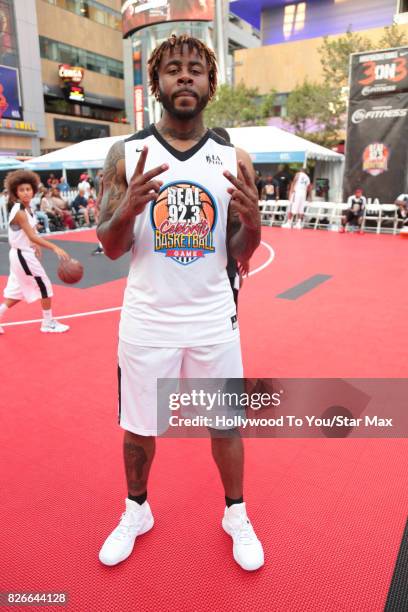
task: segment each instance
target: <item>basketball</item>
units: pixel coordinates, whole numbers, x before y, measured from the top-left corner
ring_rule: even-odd
[[[64,283],[69,284],[74,284],[78,282],[82,279],[83,275],[83,268],[82,264],[78,261],[74,259],[67,260],[61,260],[57,272],[59,277]]]
[[[193,200],[199,204],[199,215],[200,219],[206,219],[211,230],[214,223],[215,212],[211,198],[202,188],[196,185],[187,183],[178,183],[170,186],[162,191],[154,205],[153,212],[153,219],[155,227],[158,229],[165,220],[169,219],[169,208],[172,202],[171,193],[169,195],[169,190],[181,190],[185,192],[188,190],[198,190],[198,199]],[[189,217],[187,216],[179,219],[180,222],[189,221]]]

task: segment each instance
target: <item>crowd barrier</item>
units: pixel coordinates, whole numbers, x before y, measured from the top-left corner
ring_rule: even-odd
[[[316,201],[312,201],[306,207],[304,213],[304,227],[316,230],[319,229],[328,229],[334,231],[339,231],[341,224],[342,213],[348,208],[346,203],[340,203]],[[363,216],[362,229],[368,232],[397,234],[402,226],[402,220],[397,216],[398,207],[393,204],[368,204],[365,209]],[[281,226],[287,219],[289,204],[289,200],[269,201],[259,201],[262,224],[272,226]]]

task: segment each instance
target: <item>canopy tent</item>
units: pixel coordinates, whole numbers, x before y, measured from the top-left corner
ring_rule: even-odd
[[[26,167],[35,170],[72,169],[102,168],[108,152],[111,146],[116,142],[124,139],[128,136],[124,135],[122,136],[109,137],[87,140],[63,148],[30,160],[26,163]]]
[[[0,171],[4,171],[22,168],[25,167],[26,164],[23,162],[14,158],[6,156],[0,156]]]
[[[273,126],[260,126],[256,127],[228,128],[233,144],[249,152],[254,163],[299,163],[305,165],[307,160],[315,160],[317,176],[329,178],[331,187],[332,200],[339,200],[341,196],[341,188],[344,156],[286,131]],[[101,168],[112,144],[128,137],[124,135],[84,141],[33,159],[25,165],[31,169],[36,170]]]
[[[341,162],[344,156],[291,133],[273,126],[259,126],[256,127],[228,128],[232,143],[237,146],[249,152],[254,163],[304,163],[308,159],[332,162]]]
[[[342,189],[344,166],[344,156],[277,127],[273,126],[261,126],[257,127],[229,128],[228,132],[234,145],[247,151],[255,164],[299,163],[305,166],[308,159],[315,161],[315,178],[328,178],[330,187],[329,192],[331,201],[340,202],[342,199]]]

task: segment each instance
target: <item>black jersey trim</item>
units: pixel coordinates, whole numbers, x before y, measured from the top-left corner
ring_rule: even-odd
[[[171,146],[162,136],[158,131],[154,124],[153,124],[150,126],[151,132],[160,143],[170,154],[180,161],[186,161],[196,154],[200,150],[210,137],[210,130],[207,130],[199,142],[189,149],[185,151],[180,151]]]
[[[124,138],[124,142],[128,142],[134,140],[142,140],[146,138],[151,135],[152,135],[151,125],[137,132],[131,136],[125,139]]]

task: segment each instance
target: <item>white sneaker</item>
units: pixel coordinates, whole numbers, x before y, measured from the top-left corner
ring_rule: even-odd
[[[296,229],[301,230],[303,226],[301,221],[300,220],[298,221],[297,222],[294,227]]]
[[[291,229],[292,227],[292,222],[288,221],[284,223],[280,226],[283,228],[287,229]]]
[[[54,319],[49,320],[51,321],[47,321],[43,320],[41,326],[40,331],[44,333],[62,333],[67,331],[71,328],[69,326],[61,323]]]
[[[138,503],[126,498],[126,510],[122,515],[119,525],[114,530],[108,537],[101,548],[99,555],[99,559],[104,565],[112,566],[117,564],[128,558],[132,551],[137,536],[145,533],[153,527],[154,523],[154,519],[149,505],[146,500],[141,506]]]
[[[255,533],[251,523],[248,518],[246,512],[246,503],[235,504],[225,509],[224,516],[222,520],[222,528],[233,538],[233,555],[235,560],[244,570],[251,571],[259,569],[264,563],[264,555],[262,545]]]

